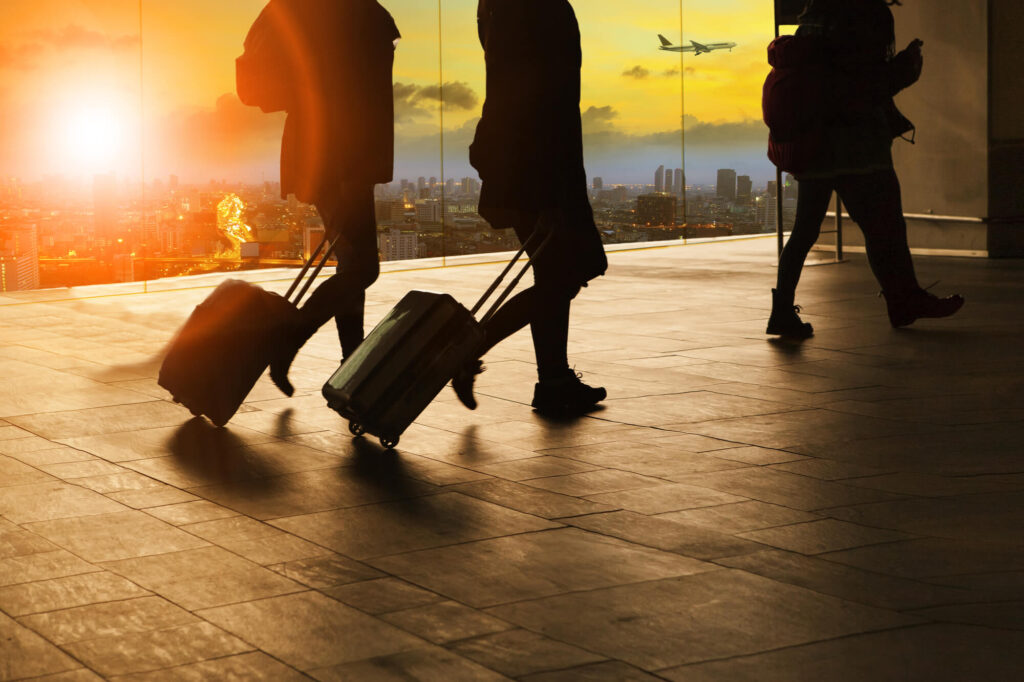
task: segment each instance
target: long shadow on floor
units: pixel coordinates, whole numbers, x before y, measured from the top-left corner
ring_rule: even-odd
[[[168,446],[177,463],[189,474],[203,479],[202,485],[239,481],[252,481],[256,490],[271,490],[275,486],[274,477],[281,473],[270,466],[251,450],[247,448],[245,442],[226,428],[215,427],[204,419],[197,417],[183,423],[168,441]]]

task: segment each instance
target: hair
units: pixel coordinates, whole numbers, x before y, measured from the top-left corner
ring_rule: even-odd
[[[842,48],[884,58],[891,58],[895,53],[895,33],[894,20],[890,6],[900,4],[900,0],[809,0],[799,19],[800,26],[822,35]]]

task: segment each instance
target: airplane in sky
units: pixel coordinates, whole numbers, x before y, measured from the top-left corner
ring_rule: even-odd
[[[691,40],[689,46],[676,46],[664,36],[660,34],[658,36],[661,42],[660,50],[674,52],[693,52],[695,56],[715,50],[720,49],[727,49],[731,52],[732,49],[738,45],[734,42],[711,43],[703,44]]]

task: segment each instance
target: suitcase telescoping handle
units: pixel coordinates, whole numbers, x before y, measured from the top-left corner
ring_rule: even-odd
[[[292,303],[297,307],[302,299],[325,265],[331,254],[340,235],[330,239],[325,231],[324,237],[310,256],[284,296],[285,300],[290,300],[293,293],[306,276],[307,272],[323,251],[322,257]]]
[[[539,239],[540,243],[533,256],[540,254],[554,235],[554,229],[544,221],[539,221],[532,233],[511,260],[478,301],[470,313],[474,316],[499,286],[521,257],[534,242]],[[531,257],[493,303],[480,321],[481,325],[486,323],[496,312],[519,283],[533,262]]]

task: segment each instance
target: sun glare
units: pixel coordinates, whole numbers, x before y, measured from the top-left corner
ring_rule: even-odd
[[[100,104],[83,104],[69,107],[63,112],[61,124],[61,145],[64,158],[73,165],[83,170],[105,171],[123,154],[127,141],[128,130],[130,124],[127,116],[115,106]]]

